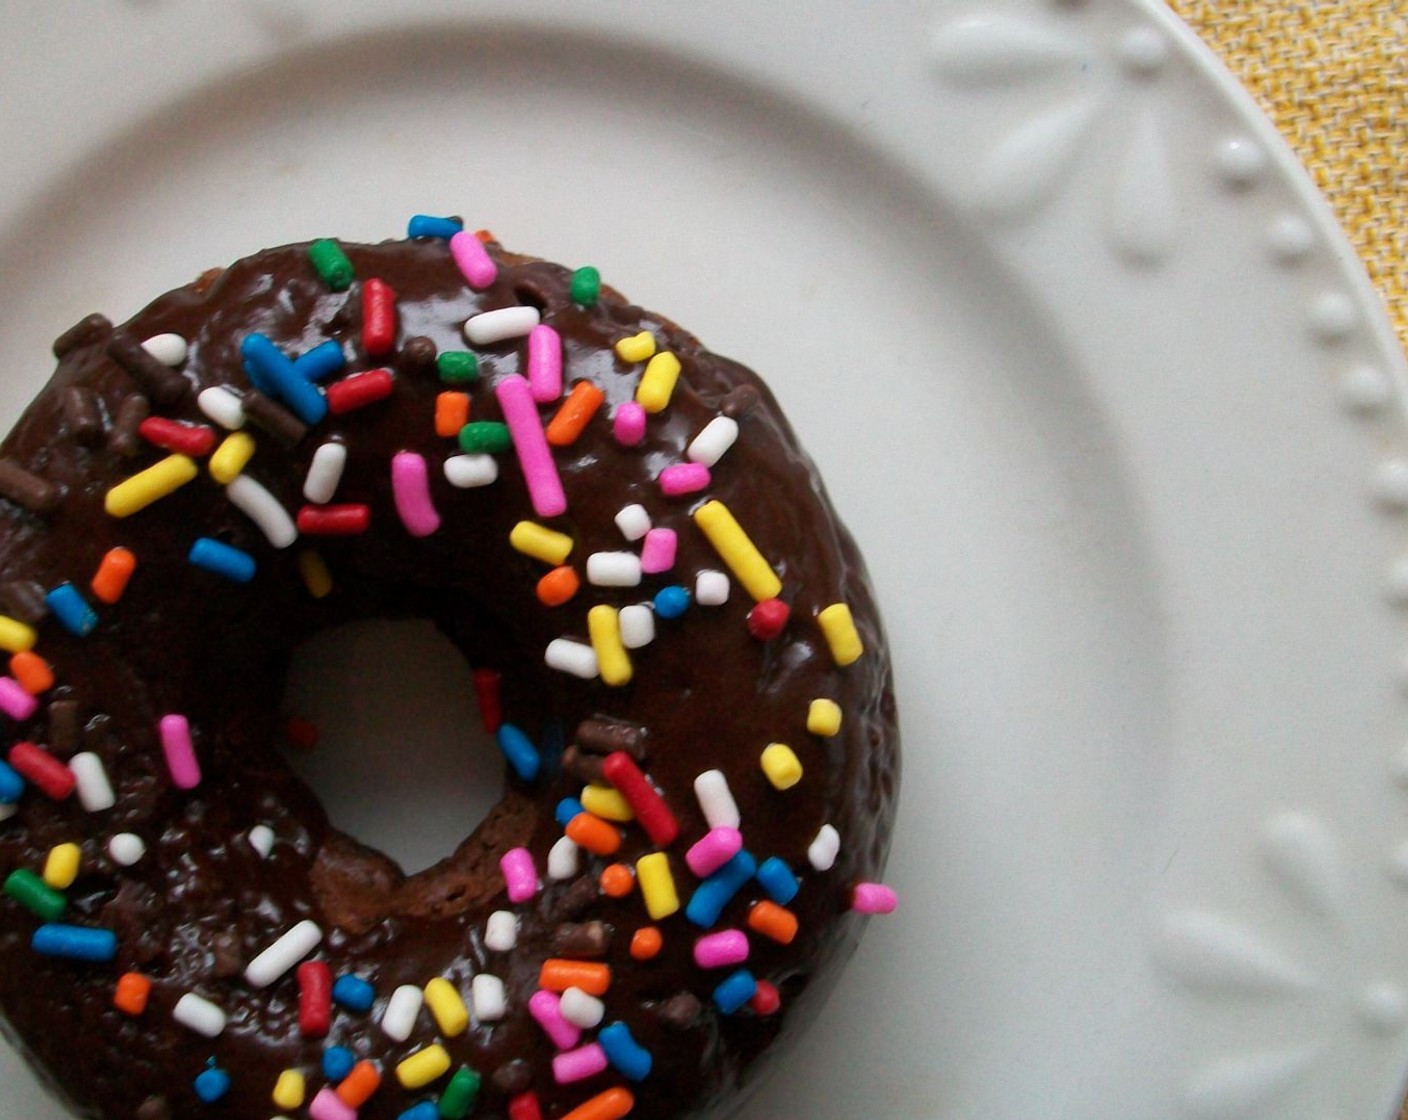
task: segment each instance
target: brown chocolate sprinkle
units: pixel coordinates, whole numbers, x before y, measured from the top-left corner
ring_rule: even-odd
[[[556,902],[555,912],[565,917],[574,917],[597,901],[599,894],[598,884],[594,876],[584,875],[573,881]]]
[[[80,385],[69,385],[61,395],[61,405],[64,419],[74,440],[85,446],[93,446],[101,442],[104,432],[104,420],[97,394],[90,388]]]
[[[594,784],[603,782],[603,757],[584,753],[576,744],[569,744],[565,749],[562,756],[562,765],[564,770],[575,778],[585,783]]]
[[[0,495],[36,513],[47,513],[56,508],[63,496],[60,488],[9,459],[0,459]]]
[[[130,393],[122,398],[118,406],[108,441],[109,450],[125,458],[132,458],[145,446],[138,433],[139,426],[150,414],[150,402],[142,393]]]
[[[83,741],[83,728],[80,707],[77,701],[72,699],[61,699],[50,702],[47,708],[49,745],[54,753],[65,758],[77,753]]]
[[[433,340],[425,336],[412,336],[403,343],[395,363],[398,371],[409,374],[429,372],[434,366],[437,355],[437,347]]]
[[[689,1029],[696,1021],[702,1008],[700,1000],[690,992],[681,991],[658,1006],[657,1012],[661,1021],[668,1026],[678,1030]]]
[[[48,610],[44,588],[36,581],[25,579],[16,579],[0,583],[0,605],[8,615],[30,625],[35,625],[47,616]]]
[[[150,353],[135,339],[126,333],[116,332],[109,339],[106,353],[133,377],[148,395],[161,404],[175,404],[189,391],[190,385],[183,376],[160,361]]]
[[[107,317],[97,312],[87,316],[59,335],[51,345],[55,357],[61,359],[77,348],[95,343],[106,337],[113,330],[113,325]]]
[[[600,920],[593,920],[583,923],[564,923],[553,932],[553,955],[574,959],[598,959],[606,955],[612,941],[612,928]]]
[[[293,413],[257,390],[249,390],[243,396],[242,403],[246,416],[257,425],[287,445],[294,445],[301,441],[307,433],[308,427]]]
[[[508,1096],[515,1096],[527,1091],[532,1087],[533,1079],[532,1068],[525,1059],[513,1059],[498,1066],[491,1075],[491,1082],[496,1089]]]
[[[644,744],[646,729],[640,725],[601,717],[595,717],[582,721],[576,729],[575,742],[586,750],[603,755],[610,754],[616,751],[624,751],[638,761],[645,760]]]

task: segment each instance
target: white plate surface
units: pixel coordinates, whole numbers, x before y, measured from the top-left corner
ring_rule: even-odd
[[[1099,1120],[1388,1117],[1408,1067],[1408,834],[1401,614],[1408,451],[1400,409],[1405,367],[1358,262],[1271,127],[1155,0],[1022,0],[574,5],[306,0],[55,0],[10,23],[0,49],[0,317],[0,414],[12,419],[48,376],[51,337],[92,309],[125,318],[158,292],[262,246],[319,235],[394,237],[413,211],[462,213],[516,249],[600,267],[608,281],[760,371],[773,384],[867,552],[892,633],[907,750],[903,804],[890,872],[903,909],[874,925],[829,1006],[742,1114],[746,1117]],[[46,1120],[61,1116],[7,1050],[0,1058],[0,1114]],[[452,657],[417,684],[442,697],[456,692]],[[425,863],[445,838],[427,833],[396,854]],[[343,820],[372,832],[352,796]],[[454,720],[438,748],[455,756]]]

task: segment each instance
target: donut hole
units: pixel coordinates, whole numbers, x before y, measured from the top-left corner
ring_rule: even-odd
[[[394,860],[407,875],[422,871],[454,852],[505,796],[503,757],[481,721],[470,668],[462,654],[428,619],[370,619],[343,624],[316,634],[295,650],[285,688],[284,710],[312,724],[319,734],[312,748],[285,747],[286,761],[319,797],[334,827]]]

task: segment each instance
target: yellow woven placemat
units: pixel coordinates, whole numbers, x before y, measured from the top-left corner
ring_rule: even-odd
[[[1404,345],[1408,347],[1408,145],[1408,0],[1167,0],[1172,8],[1221,56],[1283,132],[1330,201],[1384,299]]]

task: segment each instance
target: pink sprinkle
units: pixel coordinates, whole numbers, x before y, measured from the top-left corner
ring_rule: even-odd
[[[515,903],[525,902],[533,898],[537,891],[537,875],[531,852],[525,846],[508,850],[500,859],[500,865],[506,884],[509,901]]]
[[[677,534],[673,529],[653,528],[645,535],[642,547],[640,565],[642,573],[653,574],[668,571],[674,566],[677,546]]]
[[[616,439],[622,446],[631,447],[639,444],[645,435],[647,415],[643,407],[635,401],[627,401],[618,406],[613,417],[613,431]]]
[[[605,1070],[609,1063],[604,1049],[597,1043],[591,1043],[585,1046],[559,1054],[552,1061],[554,1079],[561,1085],[586,1079]]]
[[[14,678],[8,676],[0,677],[0,711],[16,721],[23,721],[28,719],[36,712],[39,702],[37,698],[26,692]]]
[[[184,715],[169,714],[162,717],[159,722],[159,731],[166,762],[174,784],[178,789],[191,789],[200,784],[202,775],[195,753],[188,721]]]
[[[530,1013],[539,1024],[552,1042],[561,1050],[568,1050],[577,1045],[582,1033],[581,1029],[563,1017],[560,1010],[560,997],[555,993],[540,989],[527,1001]]]
[[[856,885],[853,890],[852,909],[857,912],[865,914],[882,915],[891,913],[897,908],[898,900],[896,892],[890,887],[877,883],[864,882]]]
[[[534,400],[539,403],[551,403],[562,395],[562,347],[560,335],[550,326],[541,324],[532,328],[528,337],[528,378]]]
[[[692,873],[699,878],[704,878],[720,868],[742,849],[743,836],[738,829],[721,825],[712,829],[686,851],[685,860]]]
[[[699,967],[708,969],[725,967],[737,964],[747,960],[749,953],[749,946],[746,934],[739,930],[726,930],[700,937],[694,944],[694,960]]]
[[[535,512],[541,517],[559,516],[567,510],[567,504],[561,481],[547,441],[529,383],[521,375],[511,375],[495,385],[495,391],[515,448]]]
[[[392,457],[391,470],[394,500],[397,511],[407,532],[414,537],[426,537],[437,531],[442,522],[432,502],[429,487],[428,470],[424,457],[417,453],[402,451]]]
[[[690,462],[671,465],[660,472],[657,480],[664,494],[671,497],[681,496],[704,490],[710,485],[711,477],[709,468],[701,463]]]
[[[481,241],[471,233],[461,230],[449,238],[449,248],[456,263],[472,289],[481,290],[490,286],[497,277],[497,268]]]
[[[329,1086],[321,1089],[307,1108],[310,1120],[357,1120],[357,1110],[347,1104],[338,1096],[333,1088]]]

